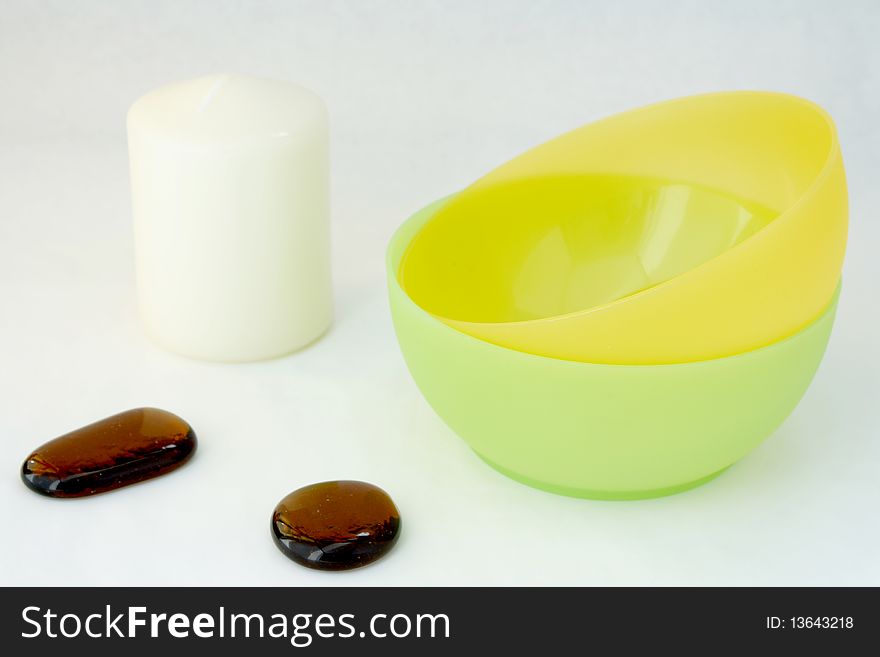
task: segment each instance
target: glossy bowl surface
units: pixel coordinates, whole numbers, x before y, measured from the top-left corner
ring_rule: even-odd
[[[847,234],[847,197],[843,165],[833,122],[823,110],[803,99],[776,93],[732,92],[686,98],[627,112],[581,128],[538,147],[504,165],[443,204],[412,240],[401,262],[399,275],[405,290],[418,305],[460,331],[495,344],[538,355],[590,363],[631,364],[681,363],[718,358],[769,345],[806,327],[824,311],[839,281]]]
[[[674,493],[707,481],[751,451],[783,422],[804,394],[820,362],[832,327],[838,295],[832,294],[818,319],[789,337],[768,346],[734,356],[685,364],[653,365],[612,365],[583,363],[538,356],[494,345],[456,330],[419,307],[405,292],[398,280],[401,259],[416,234],[443,202],[423,209],[404,224],[392,238],[386,258],[391,311],[401,349],[414,380],[436,413],[485,460],[502,472],[529,485],[567,495],[606,499],[637,499]]]

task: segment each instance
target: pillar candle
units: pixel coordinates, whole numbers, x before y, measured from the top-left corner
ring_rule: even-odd
[[[127,116],[139,311],[148,334],[163,347],[186,356],[215,361],[252,361],[284,355],[315,341],[328,327],[332,313],[328,187],[328,124],[325,106],[317,95],[292,83],[231,75],[215,75],[173,84],[150,92],[134,103]]]

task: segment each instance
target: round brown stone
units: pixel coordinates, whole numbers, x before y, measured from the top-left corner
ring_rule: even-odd
[[[328,570],[341,570],[359,567],[374,561],[388,552],[397,540],[401,524],[399,511],[385,491],[368,483],[356,481],[330,481],[300,488],[283,498],[276,507],[272,516],[271,529],[276,544],[287,557],[306,567]]]

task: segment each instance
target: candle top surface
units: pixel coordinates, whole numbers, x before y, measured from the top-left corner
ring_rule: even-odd
[[[145,130],[156,135],[187,142],[206,143],[272,138],[291,138],[311,131],[326,124],[326,108],[321,98],[307,89],[294,83],[239,75],[223,74],[207,76],[170,84],[147,93],[133,104],[128,113],[129,129]]]

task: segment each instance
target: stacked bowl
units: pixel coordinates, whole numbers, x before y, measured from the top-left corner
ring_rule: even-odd
[[[573,131],[515,158],[459,193],[428,206],[409,219],[392,238],[387,257],[389,293],[395,329],[408,367],[426,399],[445,422],[494,468],[529,485],[564,494],[601,499],[638,499],[680,492],[711,479],[753,449],[782,423],[804,394],[822,358],[834,318],[847,232],[847,199],[843,165],[833,121],[822,109],[800,98],[776,93],[730,92],[685,98],[624,113]]]

